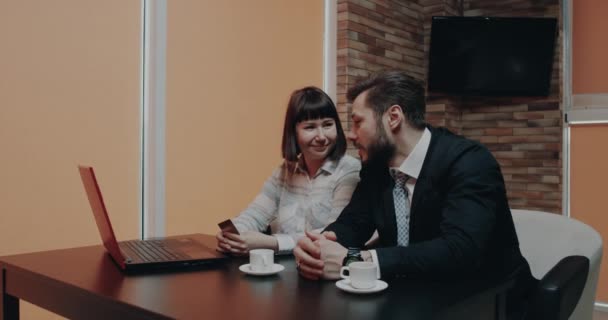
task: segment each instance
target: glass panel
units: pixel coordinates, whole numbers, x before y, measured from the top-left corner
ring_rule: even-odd
[[[243,210],[261,189],[264,181],[281,161],[280,147],[284,114],[289,96],[294,89],[308,85],[322,86],[323,70],[323,1],[275,0],[257,1],[169,1],[167,5],[167,51],[166,208],[167,234],[199,232],[213,234],[218,231],[217,222],[236,215]]]
[[[608,266],[606,262],[608,239],[608,213],[605,192],[608,181],[608,148],[598,147],[608,140],[608,124],[603,125],[583,125],[571,126],[570,155],[570,216],[591,226],[599,232],[603,240],[604,246],[603,259],[599,281],[596,300],[608,302]]]

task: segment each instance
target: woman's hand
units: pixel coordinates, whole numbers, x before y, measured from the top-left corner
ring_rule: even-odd
[[[243,232],[239,235],[232,233],[222,232],[220,231],[216,236],[218,243],[218,251],[239,255],[247,255],[250,250],[263,248],[278,251],[278,243],[275,237],[254,231],[247,231]]]
[[[231,253],[233,248],[233,246],[240,246],[240,242],[235,242],[227,238],[226,235],[230,234],[231,233],[220,231],[216,234],[217,246],[217,250],[224,253]]]

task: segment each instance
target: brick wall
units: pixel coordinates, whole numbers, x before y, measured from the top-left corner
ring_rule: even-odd
[[[427,121],[433,125],[447,127],[455,132],[481,142],[491,150],[501,165],[507,188],[511,207],[540,210],[561,213],[562,183],[562,133],[561,82],[561,27],[554,62],[550,96],[542,98],[487,98],[439,96],[430,96],[427,103]],[[418,0],[406,1],[384,0],[338,0],[338,108],[346,128],[350,128],[350,105],[346,103],[345,93],[348,87],[371,72],[383,69],[401,69],[422,80],[426,79],[428,48],[430,41],[431,16],[444,15],[485,16],[509,16],[560,17],[559,0],[520,0],[498,1],[476,0]]]
[[[359,78],[367,76],[371,72],[386,69],[400,69],[419,79],[425,79],[425,64],[424,39],[422,27],[423,19],[423,7],[416,1],[370,0],[338,0],[337,86],[337,107],[346,128],[350,128],[350,105],[346,103],[346,94],[347,88],[354,84]]]
[[[501,165],[507,188],[511,207],[540,210],[558,213],[562,212],[562,140],[563,124],[561,106],[561,40],[561,26],[556,44],[550,92],[547,98],[489,99],[468,99],[461,101],[462,117],[461,128],[464,135],[484,143],[494,154]],[[545,17],[555,17],[561,20],[559,0],[522,0],[500,1],[463,0],[463,16]]]
[[[512,208],[522,208],[540,210],[552,212],[561,212],[561,177],[562,121],[559,101],[552,99],[546,99],[515,103],[503,102],[475,107],[462,106],[461,126],[462,134],[472,139],[480,141],[490,149],[500,163],[507,187],[510,204]]]

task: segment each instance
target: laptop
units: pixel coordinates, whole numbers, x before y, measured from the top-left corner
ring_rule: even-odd
[[[198,234],[143,240],[117,241],[113,230],[93,168],[86,166],[79,166],[79,171],[92,211],[104,245],[108,253],[120,268],[127,273],[163,269],[175,269],[188,268],[226,260],[226,256],[207,246],[201,240],[205,236]]]

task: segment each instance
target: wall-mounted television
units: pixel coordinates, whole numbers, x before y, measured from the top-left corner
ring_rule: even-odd
[[[551,75],[553,67],[555,42],[557,33],[557,19],[553,18],[465,17],[457,17],[437,16],[432,18],[429,59],[428,88],[430,92],[458,95],[507,96],[545,96],[549,94]]]

